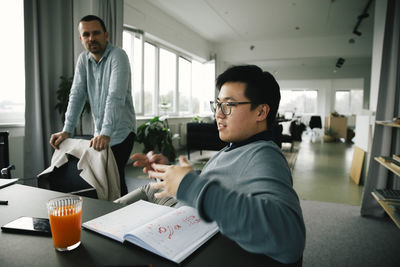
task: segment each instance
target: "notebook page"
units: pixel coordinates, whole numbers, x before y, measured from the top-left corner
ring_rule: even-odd
[[[107,214],[81,224],[86,228],[100,233],[123,243],[124,240],[124,235],[130,231],[170,211],[175,209],[171,207],[154,204],[146,201],[141,200],[127,206]]]
[[[219,231],[216,223],[207,223],[201,220],[196,210],[188,206],[184,206],[161,217],[155,219],[149,223],[130,232],[125,238],[127,240],[166,258],[179,263],[188,256],[202,244]]]

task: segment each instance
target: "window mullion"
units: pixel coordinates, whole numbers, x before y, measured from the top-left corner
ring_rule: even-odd
[[[141,98],[140,101],[141,111],[143,115],[145,111],[145,97],[144,82],[145,76],[144,72],[145,66],[144,62],[145,52],[145,48],[144,35],[142,34],[140,34],[141,46],[141,74],[140,72],[141,77],[141,81],[140,90],[141,90],[140,97]]]
[[[156,46],[155,49],[155,90],[153,98],[153,113],[157,116],[159,116],[159,101],[160,87],[159,89],[160,83],[160,76],[159,78],[160,72],[160,60],[159,55],[160,57],[159,47]]]
[[[176,67],[175,80],[174,100],[174,109],[173,107],[174,114],[178,114],[179,112],[179,57],[175,54]]]

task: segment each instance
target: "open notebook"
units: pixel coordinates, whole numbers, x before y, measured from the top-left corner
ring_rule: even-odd
[[[127,241],[139,246],[154,253],[177,263],[181,262],[193,252],[218,232],[218,228],[215,222],[211,223],[207,223],[201,220],[196,209],[187,206],[183,206],[177,209],[140,200],[134,203],[115,211],[86,222],[82,224],[83,227],[99,233],[121,242]]]

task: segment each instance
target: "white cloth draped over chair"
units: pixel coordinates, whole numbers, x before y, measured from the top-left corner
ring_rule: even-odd
[[[51,162],[51,166],[38,175],[39,178],[44,175],[53,172],[55,168],[59,168],[68,162],[68,154],[78,158],[77,169],[83,171],[79,174],[86,182],[96,189],[97,195],[99,199],[112,201],[120,197],[120,182],[118,168],[114,156],[110,147],[99,152],[89,146],[89,140],[77,139],[68,138],[61,143],[58,150],[55,150]]]

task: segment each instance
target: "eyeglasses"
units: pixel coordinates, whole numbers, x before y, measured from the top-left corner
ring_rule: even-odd
[[[217,108],[221,109],[222,113],[225,115],[230,115],[231,113],[232,106],[235,106],[243,104],[252,104],[252,102],[222,102],[210,101],[210,107],[214,114],[217,112]]]

